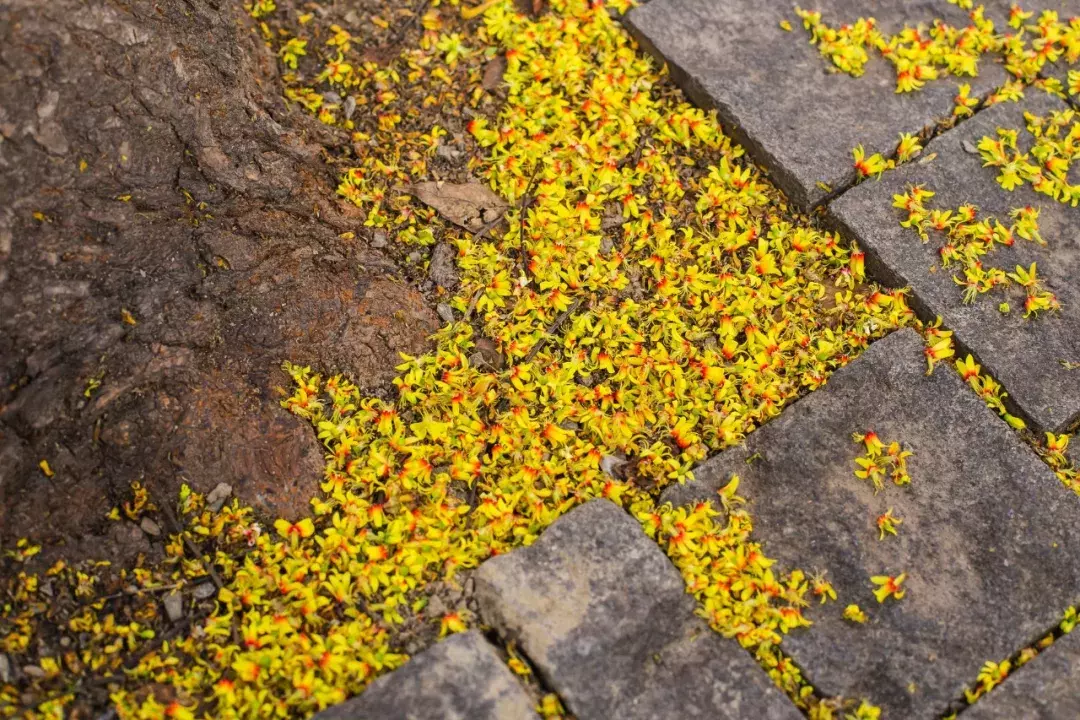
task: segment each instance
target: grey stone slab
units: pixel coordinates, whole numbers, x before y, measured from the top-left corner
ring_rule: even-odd
[[[1019,128],[1022,141],[1026,136],[1023,111],[1044,114],[1066,106],[1059,100],[1039,91],[1030,91],[1022,103],[994,105],[929,143],[924,153],[937,153],[932,162],[907,164],[887,174],[879,181],[860,184],[829,204],[830,218],[840,229],[856,239],[866,252],[869,274],[894,286],[909,286],[914,290],[913,306],[924,316],[940,315],[963,349],[970,350],[985,369],[1003,384],[1013,403],[1038,431],[1063,431],[1080,419],[1080,372],[1067,369],[1061,361],[1080,362],[1080,211],[1034,192],[1027,184],[1009,193],[996,184],[997,168],[983,168],[981,156],[969,150],[985,135],[995,136],[997,127]],[[907,212],[892,207],[892,197],[919,183],[936,193],[926,207],[955,208],[963,204],[976,204],[981,216],[992,215],[1009,225],[1011,209],[1031,205],[1041,209],[1039,225],[1048,248],[1018,238],[1013,248],[1000,247],[983,258],[985,264],[1012,270],[1036,262],[1039,275],[1060,300],[1062,311],[1024,320],[1021,290],[1015,287],[1012,297],[995,290],[964,305],[961,287],[953,280],[954,268],[941,268],[938,252],[944,238],[934,232],[925,245],[913,230],[899,226]],[[1008,296],[1013,311],[1002,315],[997,306]]]
[[[829,194],[818,182],[836,189],[854,178],[851,150],[860,143],[870,152],[893,153],[900,132],[917,132],[951,116],[958,84],[967,80],[979,97],[1002,83],[1007,77],[1000,66],[988,60],[982,63],[979,77],[970,79],[947,78],[929,83],[919,92],[896,94],[895,68],[882,58],[872,57],[862,78],[829,71],[831,64],[821,56],[793,11],[794,2],[762,2],[758,0],[654,0],[629,12],[625,22],[644,48],[669,63],[674,79],[697,105],[716,109],[726,128],[772,176],[793,201],[805,207],[820,203]],[[859,0],[820,0],[800,3],[807,9],[819,9],[830,24],[853,22],[860,16],[875,17],[883,30],[890,31],[940,18],[961,26],[969,23],[966,12],[939,0],[916,0],[903,3]],[[786,18],[794,28],[784,32],[779,23]]]
[[[451,636],[412,658],[400,668],[375,680],[360,696],[316,714],[312,720],[539,720],[529,695],[513,675],[495,648],[477,630]]]
[[[476,594],[483,618],[519,644],[541,674],[579,720],[657,720],[693,718],[751,718],[798,720],[802,716],[737,642],[714,633],[694,613],[696,603],[687,593],[678,571],[633,518],[607,500],[596,500],[576,509],[554,523],[533,545],[487,561],[476,571]]]
[[[822,695],[866,698],[882,707],[886,718],[937,718],[972,683],[985,660],[1007,658],[1053,626],[1080,594],[1080,497],[1065,489],[1035,453],[946,366],[925,376],[924,343],[910,328],[888,335],[830,378],[826,386],[793,404],[775,419],[748,436],[744,446],[730,449],[696,469],[696,481],[668,490],[662,498],[680,505],[708,499],[736,473],[742,478],[738,493],[747,498],[756,538],[781,568],[826,571],[839,600],[807,609],[814,626],[786,635],[782,645]],[[900,441],[914,453],[908,460],[912,484],[900,488],[888,481],[880,493],[853,474],[862,448],[851,437],[872,429],[885,441]],[[905,598],[877,603],[870,576],[907,573]],[[875,519],[889,509],[903,521],[897,536],[880,541]],[[864,626],[841,619],[844,606],[856,602],[870,617]]]
[[[962,714],[963,720],[1059,720],[1067,718],[1080,718],[1080,633],[1074,632],[1059,639],[1051,647],[1011,674],[1004,683],[995,688]]]
[[[1023,10],[1035,13],[1027,22],[1032,23],[1037,20],[1043,10],[1058,12],[1060,21],[1067,23],[1073,17],[1080,16],[1080,0],[1041,0],[1037,3],[1018,3],[1014,0],[987,0],[984,4],[986,17],[994,21],[996,28],[1012,33],[1016,32],[1007,23],[1012,5],[1018,4]],[[1041,76],[1057,78],[1067,87],[1068,70],[1079,69],[1080,65],[1071,65],[1063,58],[1056,62],[1046,65],[1041,72]],[[1077,98],[1068,98],[1074,106],[1080,102]]]
[[[1011,7],[1015,4],[1020,6],[1025,11],[1034,12],[1033,16],[1026,22],[1034,23],[1044,9],[1058,12],[1060,21],[1067,22],[1071,17],[1080,15],[1080,3],[1076,0],[1040,0],[1036,3],[1018,3],[1014,0],[983,0],[977,5],[983,5],[985,10],[985,16],[994,21],[997,29],[1011,33],[1015,31],[1007,25]]]

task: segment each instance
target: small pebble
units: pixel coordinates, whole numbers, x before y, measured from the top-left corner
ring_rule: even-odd
[[[458,159],[462,154],[460,151],[445,144],[439,144],[436,149],[436,155],[441,158],[450,161]]]
[[[233,492],[232,486],[226,483],[220,483],[206,496],[206,503],[210,510],[214,512],[218,512]]]
[[[430,598],[426,607],[426,615],[431,618],[439,618],[446,614],[447,610],[445,603],[438,595],[435,595]]]
[[[505,364],[505,359],[499,352],[495,343],[488,338],[482,337],[475,342],[475,351],[470,358],[470,364],[475,367],[479,367],[485,365],[496,371],[502,370]]]
[[[453,289],[457,287],[459,280],[459,273],[456,263],[456,251],[449,243],[443,242],[435,246],[432,251],[430,263],[428,269],[429,278],[438,285],[448,289]]]
[[[46,672],[41,668],[35,665],[27,665],[22,668],[24,674],[30,678],[39,679],[46,677]]]
[[[194,587],[193,594],[196,599],[201,600],[207,599],[214,596],[216,592],[216,588],[214,584],[210,582],[206,582]]]
[[[350,96],[346,98],[343,110],[343,115],[346,120],[351,119],[356,107],[356,102],[355,97],[350,95]]]
[[[436,310],[438,314],[445,322],[450,323],[454,322],[454,315],[453,310],[448,303],[437,303]]]
[[[161,536],[161,530],[159,525],[155,521],[148,517],[143,517],[140,523],[140,528],[148,535],[155,537]]]
[[[336,104],[341,102],[342,98],[338,93],[332,91],[328,91],[323,94],[323,98],[327,103]]]
[[[183,596],[181,592],[173,591],[164,597],[163,603],[167,616],[171,622],[177,622],[184,616],[183,607]]]
[[[388,244],[388,235],[383,231],[379,230],[374,232],[371,246],[378,249],[385,248]]]
[[[601,470],[606,474],[613,477],[615,476],[615,470],[628,462],[623,458],[612,455],[606,455],[601,458],[600,464]]]
[[[11,681],[11,669],[10,662],[5,654],[0,654],[0,681],[8,685]]]

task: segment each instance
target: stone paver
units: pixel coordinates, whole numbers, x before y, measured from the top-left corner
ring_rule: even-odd
[[[994,689],[962,714],[963,720],[1058,720],[1066,718],[1080,718],[1080,633],[1072,633],[1061,638],[1047,650],[1009,676],[1003,684]]]
[[[1068,370],[1061,361],[1080,362],[1080,223],[1080,211],[1034,192],[1027,185],[1007,193],[996,183],[997,168],[983,168],[981,156],[970,151],[984,135],[995,136],[997,127],[1019,128],[1022,141],[1027,136],[1023,116],[1025,109],[1041,115],[1066,106],[1060,101],[1038,91],[1030,91],[1023,103],[992,106],[929,143],[924,154],[937,153],[932,162],[907,164],[877,180],[861,184],[831,203],[829,212],[836,223],[859,242],[867,254],[868,272],[896,286],[910,285],[914,292],[913,305],[925,316],[941,315],[946,326],[954,330],[960,345],[969,349],[992,375],[1003,384],[1011,399],[1038,430],[1063,431],[1080,417],[1080,370]],[[1028,266],[1034,261],[1047,287],[1057,294],[1063,310],[1024,320],[1021,289],[1008,297],[1013,311],[1006,315],[997,308],[1006,295],[1000,291],[989,292],[967,305],[962,302],[962,288],[952,279],[957,267],[941,268],[938,251],[944,240],[933,233],[924,245],[913,230],[899,226],[907,213],[892,206],[894,194],[905,192],[912,184],[922,184],[937,194],[927,202],[927,207],[951,209],[966,203],[978,206],[981,217],[992,214],[1008,226],[1011,209],[1030,205],[1041,208],[1039,226],[1048,248],[1018,238],[1013,248],[1000,247],[983,258],[985,264],[1012,270],[1018,265]]]
[[[887,718],[936,718],[964,692],[985,661],[1005,659],[1058,622],[1062,613],[1080,594],[1080,498],[1066,489],[1016,433],[982,403],[951,368],[941,367],[926,377],[923,341],[913,330],[901,330],[873,344],[863,355],[831,377],[826,387],[803,398],[747,438],[745,446],[728,450],[697,469],[695,482],[667,490],[663,499],[679,504],[708,499],[737,472],[754,524],[754,535],[781,567],[827,572],[839,600],[807,610],[814,626],[785,636],[783,646],[823,696],[866,697],[883,708]],[[880,493],[854,475],[855,459],[864,451],[851,434],[873,430],[885,441],[901,441],[915,454],[907,460],[913,483],[900,488],[888,481]],[[879,604],[873,595],[870,576],[908,573],[906,597]],[[898,536],[880,540],[875,518],[890,509],[903,520]],[[871,618],[864,626],[841,619],[848,603],[857,603]]]
[[[1058,13],[1061,20],[1067,22],[1070,17],[1080,14],[1080,3],[1075,0],[1041,0],[1037,3],[1018,3],[1014,0],[981,0],[977,5],[983,5],[985,9],[985,16],[994,21],[997,28],[1008,32],[1013,32],[1012,28],[1007,27],[1007,21],[1011,6],[1015,4],[1027,11],[1034,11],[1035,13],[1027,23],[1034,23],[1043,10],[1051,10]]]
[[[539,720],[530,697],[511,672],[495,648],[477,630],[452,636],[410,659],[404,666],[375,680],[361,695],[317,714],[312,720]]]
[[[928,83],[921,92],[897,94],[894,66],[879,57],[872,58],[860,79],[831,71],[793,12],[794,2],[763,2],[759,0],[653,0],[629,13],[625,21],[644,48],[667,61],[677,82],[697,105],[716,108],[726,130],[732,133],[770,173],[790,198],[804,207],[819,203],[829,194],[818,182],[836,189],[853,178],[852,148],[861,143],[870,152],[892,153],[900,132],[917,132],[951,115],[958,81],[954,78]],[[960,26],[968,23],[967,13],[942,1],[870,2],[863,0],[822,0],[801,5],[823,11],[823,19],[832,24],[855,21],[859,16],[874,16],[883,30],[891,32],[939,17]],[[974,94],[982,96],[1005,80],[1005,71],[988,59],[980,64],[980,76],[969,80]],[[786,18],[794,28],[784,32],[779,23]]]
[[[578,720],[657,720],[693,718],[751,718],[796,720],[802,716],[737,642],[714,633],[694,613],[695,606],[677,570],[633,518],[605,499],[585,504],[554,523],[534,545],[485,562],[476,572],[476,590],[482,616],[509,639],[516,640],[548,683],[561,697]]]

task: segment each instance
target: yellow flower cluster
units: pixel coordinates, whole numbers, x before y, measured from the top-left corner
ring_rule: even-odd
[[[65,717],[65,709],[77,698],[70,688],[104,681],[121,683],[132,657],[138,657],[159,642],[155,628],[163,594],[210,581],[209,564],[214,563],[223,577],[230,578],[241,547],[246,549],[253,526],[250,510],[234,504],[213,514],[205,508],[201,496],[183,487],[179,501],[185,528],[166,542],[164,561],[150,565],[141,556],[132,568],[111,568],[109,562],[85,562],[74,565],[60,559],[41,575],[19,571],[1,585],[7,600],[0,610],[0,651],[12,658],[25,658],[24,671],[31,681],[20,694],[13,685],[0,686],[0,717]],[[144,484],[133,482],[131,498],[109,512],[109,520],[137,520],[157,511]],[[37,554],[39,547],[22,540],[6,556],[20,564]],[[216,551],[204,554],[197,549],[206,541],[213,541]],[[42,638],[42,628],[52,626],[60,638]],[[26,707],[20,696],[36,697],[33,707]],[[40,649],[43,640],[51,650]]]
[[[394,402],[363,396],[349,380],[287,365],[296,387],[283,406],[312,423],[327,449],[327,466],[312,518],[276,521],[267,533],[239,505],[211,514],[194,492],[181,499],[194,537],[221,541],[212,558],[192,557],[180,536],[169,541],[176,572],[205,572],[209,558],[222,576],[215,613],[186,635],[155,645],[116,687],[113,697],[122,718],[298,716],[340,701],[406,660],[394,635],[404,625],[426,624],[439,636],[465,629],[471,619],[461,612],[428,613],[428,589],[493,556],[530,543],[556,518],[580,503],[603,496],[628,508],[677,563],[711,625],[753,649],[779,684],[822,719],[831,715],[776,645],[785,631],[808,623],[801,613],[807,592],[823,600],[836,596],[824,578],[779,573],[750,536],[751,524],[729,485],[724,516],[710,504],[680,509],[656,505],[663,486],[688,479],[694,462],[737,441],[860,353],[872,339],[915,320],[901,291],[885,292],[865,281],[862,255],[796,213],[722,132],[714,116],[691,107],[634,45],[603,4],[556,0],[540,18],[525,17],[507,0],[486,3],[478,25],[449,28],[435,8],[423,15],[421,43],[387,66],[358,58],[350,34],[339,27],[320,43],[264,28],[288,68],[287,95],[323,121],[350,131],[357,166],[344,172],[339,193],[357,205],[367,224],[390,232],[403,244],[450,243],[456,250],[462,285],[451,303],[464,317],[435,334],[433,353],[403,359]],[[469,107],[470,170],[510,204],[502,225],[482,238],[452,226],[395,188],[425,177],[448,132],[423,121],[417,107]],[[495,114],[492,93],[480,87],[488,59],[505,57],[505,105]],[[494,340],[502,362],[479,361],[478,333]],[[325,58],[309,82],[304,70]]]
[[[1043,66],[1063,58],[1071,65],[1080,59],[1080,19],[1061,20],[1055,11],[1045,10],[1032,22],[1033,13],[1023,11],[1014,4],[1009,19],[1009,31],[998,31],[992,20],[985,17],[985,7],[969,7],[970,24],[958,27],[936,18],[928,25],[906,26],[895,34],[888,35],[880,31],[874,18],[860,18],[852,23],[833,28],[823,21],[820,12],[794,8],[810,35],[810,42],[817,46],[822,56],[841,72],[857,77],[863,74],[872,51],[895,66],[897,93],[920,90],[927,81],[946,75],[971,78],[977,75],[980,60],[989,54],[1000,58],[1005,70],[1022,83],[1035,83]],[[1060,82],[1047,82],[1047,88],[1061,93]]]
[[[893,441],[887,446],[881,441],[876,432],[869,430],[865,434],[857,433],[853,435],[853,440],[865,447],[865,454],[855,459],[857,468],[855,474],[857,478],[870,480],[876,492],[883,490],[886,473],[891,478],[895,485],[902,486],[910,484],[911,480],[907,470],[907,460],[913,453],[902,448],[899,442]]]
[[[978,673],[975,685],[971,688],[965,688],[965,699],[968,704],[973,704],[981,697],[1005,680],[1012,671],[1022,666],[1047,649],[1061,636],[1072,632],[1077,622],[1077,607],[1070,607],[1065,610],[1064,616],[1056,631],[1045,636],[1033,645],[1023,649],[1013,658],[998,662],[986,661]]]
[[[852,150],[857,179],[861,180],[871,177],[879,178],[883,173],[911,160],[920,154],[922,146],[917,136],[907,133],[901,133],[899,142],[892,158],[887,160],[879,152],[867,156],[863,146],[859,145]]]
[[[1056,435],[1047,431],[1045,445],[1035,445],[1036,449],[1055,473],[1059,480],[1067,487],[1080,494],[1080,469],[1070,459],[1066,454],[1070,440],[1070,436],[1066,434]]]
[[[907,217],[900,224],[917,232],[924,243],[929,241],[929,231],[934,230],[945,234],[945,241],[939,250],[942,268],[957,262],[962,268],[952,279],[963,288],[963,301],[970,304],[980,295],[995,289],[1005,289],[1014,283],[1025,291],[1024,309],[1026,318],[1047,310],[1060,310],[1060,305],[1054,294],[1043,287],[1034,263],[1028,268],[1017,266],[1013,273],[983,263],[983,258],[994,250],[997,244],[1012,246],[1017,237],[1041,245],[1046,245],[1039,232],[1038,219],[1039,209],[1028,206],[1014,209],[1010,214],[1014,222],[1009,227],[992,217],[977,220],[977,207],[964,205],[954,210],[929,210],[925,202],[935,194],[921,185],[916,185],[904,193],[893,195],[893,206],[907,212]],[[1010,311],[1008,303],[1002,303],[999,307],[1004,314]]]
[[[909,319],[902,295],[863,290],[861,257],[842,250],[834,238],[787,219],[781,197],[738,159],[742,152],[724,137],[711,117],[649,91],[658,81],[602,10],[577,7],[572,20],[558,15],[527,23],[498,5],[485,15],[490,32],[507,44],[509,104],[496,131],[480,118],[468,130],[490,151],[486,179],[512,204],[537,188],[526,218],[517,210],[499,241],[481,243],[462,236],[456,242],[464,279],[455,306],[466,313],[475,308],[513,366],[501,372],[472,363],[473,330],[460,323],[438,333],[435,354],[408,360],[400,369],[398,404],[362,400],[339,378],[330,379],[330,404],[320,401],[320,381],[293,367],[299,388],[289,407],[315,421],[335,454],[324,486],[335,508],[353,493],[377,493],[388,513],[409,510],[418,521],[410,539],[423,540],[434,513],[442,541],[423,543],[421,577],[439,577],[531,540],[550,522],[578,502],[601,496],[632,505],[654,535],[667,523],[689,528],[671,548],[681,566],[716,569],[710,552],[745,554],[727,574],[737,593],[720,592],[708,613],[711,621],[756,648],[803,621],[796,607],[774,608],[760,589],[779,587],[759,550],[744,546],[747,529],[723,532],[710,520],[708,505],[689,511],[654,508],[646,490],[683,478],[706,450],[731,444],[801,390],[818,386],[830,370],[866,342],[857,328],[879,332]],[[604,251],[603,217],[612,206],[620,213],[622,242]],[[387,557],[392,589],[401,573],[401,548]],[[798,688],[796,668],[778,661],[774,674]],[[557,339],[548,331],[570,308],[580,309]],[[810,277],[831,278],[834,308],[820,307],[825,286]],[[545,79],[557,73],[569,96],[552,97]],[[714,154],[716,164],[699,171],[691,152]],[[679,212],[695,217],[698,227],[670,228]],[[365,175],[350,171],[344,185],[357,189]],[[381,206],[345,191],[373,215]],[[820,319],[835,314],[848,338]],[[617,480],[604,466],[628,466]],[[403,225],[380,215],[375,224]],[[594,67],[620,70],[596,75]]]
[[[1068,177],[1071,163],[1080,156],[1080,123],[1072,110],[1054,111],[1044,117],[1025,112],[1026,129],[1034,141],[1030,151],[1021,152],[1017,145],[1019,131],[1014,128],[997,128],[997,138],[986,136],[979,141],[978,149],[986,167],[999,168],[998,182],[1004,190],[1010,191],[1026,182],[1031,184],[1032,189],[1059,202],[1076,206],[1080,200],[1080,185],[1071,184]]]
[[[1007,410],[1003,400],[1008,396],[999,383],[989,375],[980,373],[981,369],[970,354],[963,360],[956,360],[955,365],[956,370],[974,391],[983,399],[987,406],[999,413],[1006,422],[1015,429],[1022,430],[1026,428],[1026,423],[1021,419],[1012,415]]]
[[[1008,412],[1004,402],[1007,394],[996,380],[989,375],[981,373],[981,368],[969,354],[964,360],[955,360],[954,367],[956,371],[985,403],[988,407],[996,412],[1013,428],[1021,431],[1026,428],[1026,423],[1020,418],[1013,416]],[[942,329],[940,316],[932,324],[919,328],[927,343],[925,352],[928,362],[928,375],[932,372],[937,362],[942,361],[955,355],[951,331]]]
[[[786,577],[774,574],[771,568],[774,562],[764,555],[760,546],[751,540],[752,520],[741,506],[743,500],[735,494],[740,480],[734,476],[719,494],[727,525],[716,520],[722,514],[709,503],[682,508],[651,508],[647,501],[637,504],[636,513],[650,537],[655,538],[683,575],[688,590],[701,604],[700,613],[717,632],[738,639],[743,646],[753,651],[781,688],[805,707],[813,700],[812,689],[803,679],[799,670],[778,648],[782,635],[794,628],[809,626],[809,621],[801,614],[810,588],[803,573],[796,570]]]

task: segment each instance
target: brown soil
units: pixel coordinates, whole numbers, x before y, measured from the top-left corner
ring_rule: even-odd
[[[322,471],[322,452],[308,425],[279,408],[280,389],[290,384],[279,366],[283,360],[346,372],[368,393],[387,394],[399,352],[421,353],[439,322],[429,301],[391,256],[373,248],[356,212],[335,200],[334,147],[349,147],[348,138],[282,102],[278,65],[239,2],[228,0],[12,0],[0,7],[0,453],[0,547],[28,535],[45,545],[38,562],[91,556],[126,561],[146,545],[110,530],[105,513],[127,495],[131,480],[143,479],[159,502],[174,497],[182,481],[205,493],[222,481],[268,517],[306,514]],[[56,474],[50,479],[37,466],[45,458]],[[101,378],[101,387],[85,395],[91,378]],[[122,321],[124,309],[134,315],[135,326]]]

